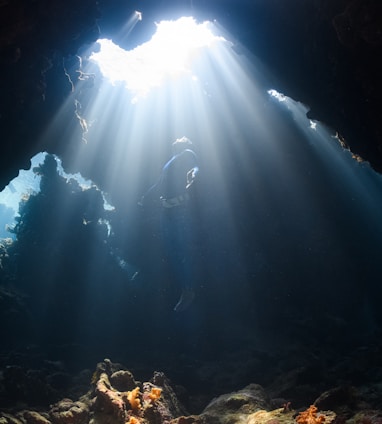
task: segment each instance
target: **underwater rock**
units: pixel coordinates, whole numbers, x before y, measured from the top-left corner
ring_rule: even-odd
[[[173,417],[177,417],[181,416],[188,415],[186,410],[179,400],[175,392],[172,387],[170,380],[166,377],[164,373],[156,371],[151,379],[151,383],[162,388],[163,389],[162,393],[162,397],[164,400],[167,411],[168,409],[167,415]],[[163,409],[161,413],[164,413]]]
[[[134,378],[131,372],[126,370],[120,370],[113,373],[110,378],[110,381],[113,387],[120,391],[124,391],[133,390],[138,384],[134,379]]]
[[[9,414],[5,413],[0,413],[0,424],[23,424],[25,423],[21,420]]]
[[[251,384],[241,390],[215,397],[199,415],[189,415],[179,400],[171,382],[163,372],[155,372],[151,380],[142,383],[136,381],[132,373],[107,359],[97,365],[92,381],[90,390],[77,401],[65,398],[51,406],[49,410],[26,410],[25,405],[21,406],[18,413],[16,407],[0,413],[0,424],[297,424],[364,424],[382,424],[382,414],[381,410],[366,409],[358,392],[351,388],[335,388],[321,394],[313,404],[299,414],[290,408],[293,398],[281,408],[273,409],[275,403],[261,385]]]
[[[333,410],[337,414],[344,417],[348,417],[352,415],[352,411],[356,406],[357,402],[359,401],[356,389],[354,387],[346,386],[341,386],[328,390],[323,393],[315,400],[314,404],[320,409],[329,410]]]
[[[283,424],[294,423],[294,416],[295,412],[282,408],[270,411],[260,410],[247,417],[246,422],[248,424]]]
[[[272,384],[266,387],[267,393],[269,393],[272,398],[282,398],[292,402],[294,408],[305,407],[307,399],[316,399],[321,393],[320,381],[317,376],[320,371],[316,369],[315,374],[310,370],[314,367],[308,365],[304,365],[291,369],[281,374],[273,380]],[[315,384],[312,384],[313,379],[317,381]]]
[[[96,369],[93,374],[92,381],[94,383],[96,383],[102,373],[106,373],[110,379],[114,374],[116,375],[112,378],[119,378],[118,375],[123,371],[127,371],[130,375],[130,377],[134,380],[132,374],[128,371],[126,369],[122,364],[117,363],[113,363],[110,359],[106,358],[101,362],[97,363],[96,368]],[[126,375],[122,373],[125,376],[122,378],[126,378]]]
[[[219,423],[230,423],[238,420],[240,416],[248,415],[257,411],[270,408],[271,400],[261,386],[256,384],[252,384],[239,391],[228,394],[222,395],[214,399],[204,410],[201,415],[204,417],[205,421],[212,424]]]
[[[26,410],[24,410],[14,415],[7,413],[0,413],[0,424],[52,424],[48,417],[48,413]]]
[[[51,420],[50,422],[46,417],[39,413],[35,411],[25,411],[23,414],[23,418],[25,419],[27,424],[51,424]]]
[[[381,410],[373,410],[367,409],[369,410],[360,411],[348,420],[347,419],[346,424],[380,424],[382,421],[382,414]]]
[[[1,414],[0,417],[0,424],[23,424],[23,421],[20,420],[13,416],[9,414]]]
[[[193,415],[189,416],[181,416],[171,421],[171,424],[205,424],[206,422],[205,418],[201,415]]]
[[[106,373],[102,373],[99,378],[96,384],[96,388],[95,392],[96,396],[95,403],[95,409],[100,413],[113,416],[116,422],[124,422],[126,415],[126,407],[125,402],[122,398],[122,393],[117,390],[113,388]]]
[[[87,405],[83,402],[79,401],[75,401],[75,402],[70,399],[64,399],[53,405],[49,413],[49,415],[53,424],[84,424],[88,422],[89,414],[89,409]]]
[[[46,380],[45,372],[38,370],[27,370],[19,366],[8,366],[4,369],[3,376],[3,383],[6,395],[8,399],[17,399],[18,402],[25,402],[29,404],[36,404],[40,405],[57,401],[59,398],[59,393],[50,386]]]

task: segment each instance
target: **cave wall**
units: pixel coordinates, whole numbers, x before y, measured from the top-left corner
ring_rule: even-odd
[[[212,0],[207,5],[201,0],[181,3],[184,11],[191,13],[196,12],[198,18],[216,18],[247,48],[271,68],[274,74],[274,88],[310,106],[309,116],[327,124],[338,131],[354,154],[370,162],[377,171],[382,171],[382,137],[380,125],[381,65],[379,59],[382,43],[382,6],[378,0],[257,0],[222,1]],[[127,4],[118,0],[104,1],[84,0],[80,2],[73,0],[0,0],[0,124],[1,144],[0,167],[0,189],[17,175],[19,168],[29,168],[29,160],[35,153],[44,150],[54,153],[62,151],[65,140],[53,136],[43,142],[39,137],[72,90],[72,86],[65,72],[65,65],[84,45],[88,45],[115,27],[117,17],[125,14],[127,10],[147,9],[149,18],[160,12],[164,13],[180,3],[173,0],[147,2],[131,1]]]

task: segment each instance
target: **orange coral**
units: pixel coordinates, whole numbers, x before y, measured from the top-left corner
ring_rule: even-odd
[[[152,387],[150,393],[149,392],[148,396],[151,401],[155,401],[160,398],[162,391],[162,389],[157,387]]]
[[[162,388],[156,387],[152,387],[152,385],[146,384],[144,387],[143,396],[142,394],[143,404],[143,408],[147,408],[153,405],[160,397],[162,393]]]
[[[320,424],[324,423],[325,419],[325,416],[321,415],[317,415],[317,407],[313,405],[311,405],[308,409],[302,412],[297,416],[296,421],[299,424]]]
[[[133,416],[130,416],[128,422],[127,420],[126,424],[140,424],[140,423],[139,419]]]
[[[141,406],[141,402],[139,397],[140,393],[139,391],[139,387],[137,386],[136,388],[131,391],[127,392],[127,399],[133,411],[137,411],[140,410]]]

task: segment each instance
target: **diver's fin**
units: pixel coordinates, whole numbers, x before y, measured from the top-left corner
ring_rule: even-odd
[[[190,288],[183,290],[180,298],[177,304],[175,305],[174,310],[176,312],[181,312],[185,310],[190,306],[193,301],[195,296],[194,291]]]
[[[117,255],[115,258],[120,268],[126,273],[128,278],[131,282],[136,280],[139,275],[140,271],[140,270],[126,261]]]

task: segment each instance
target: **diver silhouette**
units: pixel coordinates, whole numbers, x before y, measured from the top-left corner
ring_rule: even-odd
[[[197,157],[192,149],[192,143],[186,136],[178,139],[172,144],[173,156],[164,166],[158,181],[144,194],[138,204],[143,207],[149,201],[159,200],[161,207],[161,232],[166,256],[176,280],[181,289],[181,297],[173,309],[177,312],[184,311],[194,301],[193,276],[191,260],[194,232],[192,228],[192,220],[190,203],[192,198],[191,188],[199,172]]]

